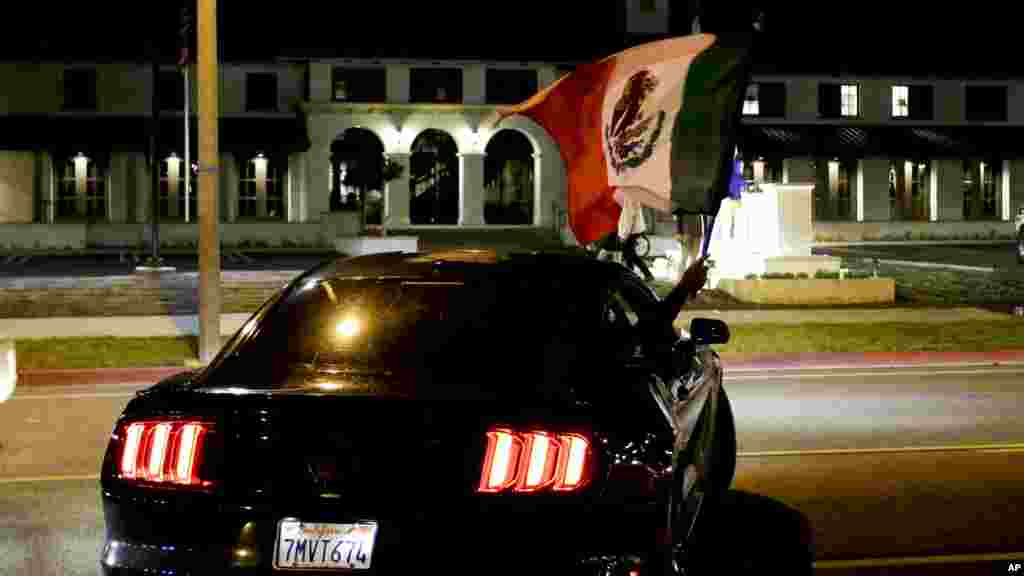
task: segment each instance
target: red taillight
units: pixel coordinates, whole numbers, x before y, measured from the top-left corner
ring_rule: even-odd
[[[190,486],[210,486],[210,482],[200,478],[198,474],[205,438],[210,429],[209,424],[195,421],[148,421],[130,423],[122,428],[123,443],[118,463],[119,478],[130,480]]]
[[[478,492],[495,493],[510,490],[517,492],[537,492],[545,490],[568,492],[582,488],[589,480],[591,454],[589,441],[585,436],[577,434],[558,434],[542,431],[518,432],[507,429],[494,429],[487,433],[487,444]]]

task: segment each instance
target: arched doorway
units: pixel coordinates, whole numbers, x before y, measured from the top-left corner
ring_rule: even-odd
[[[370,130],[359,127],[346,129],[331,145],[331,185],[329,206],[331,211],[354,210],[365,209],[366,224],[381,224],[383,213],[383,181],[384,147],[378,136]]]
[[[486,146],[484,219],[486,224],[529,224],[533,223],[534,197],[534,149],[529,139],[518,130],[504,129],[495,133]]]
[[[457,224],[459,213],[459,170],[457,154],[457,146],[454,139],[448,133],[434,129],[427,129],[418,135],[412,144],[410,160],[410,219],[413,224]]]

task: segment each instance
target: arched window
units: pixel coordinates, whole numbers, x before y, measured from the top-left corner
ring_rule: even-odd
[[[433,129],[427,129],[414,139],[410,161],[410,218],[413,224],[457,224],[459,213],[459,171],[457,146],[453,138],[445,132]]]
[[[534,202],[534,149],[529,139],[518,130],[505,129],[497,132],[487,144],[485,162],[485,187],[484,220],[486,224],[529,224],[533,222]]]

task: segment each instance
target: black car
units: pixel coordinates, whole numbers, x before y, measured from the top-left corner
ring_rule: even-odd
[[[688,337],[680,338],[659,298],[635,275],[621,266],[582,255],[532,253],[499,258],[484,250],[445,253],[383,254],[331,261],[300,276],[262,306],[205,369],[169,378],[133,397],[115,425],[103,463],[101,482],[106,531],[100,562],[104,574],[435,573],[509,573],[614,574],[679,572],[693,556],[694,520],[710,511],[732,481],[736,459],[735,431],[718,356],[708,345],[726,341],[729,333],[719,320],[694,320]]]

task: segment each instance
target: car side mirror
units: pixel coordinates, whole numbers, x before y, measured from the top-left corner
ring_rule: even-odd
[[[694,344],[699,345],[705,345],[724,344],[728,342],[730,337],[730,333],[727,324],[722,320],[706,318],[695,318],[691,321],[689,331]]]

